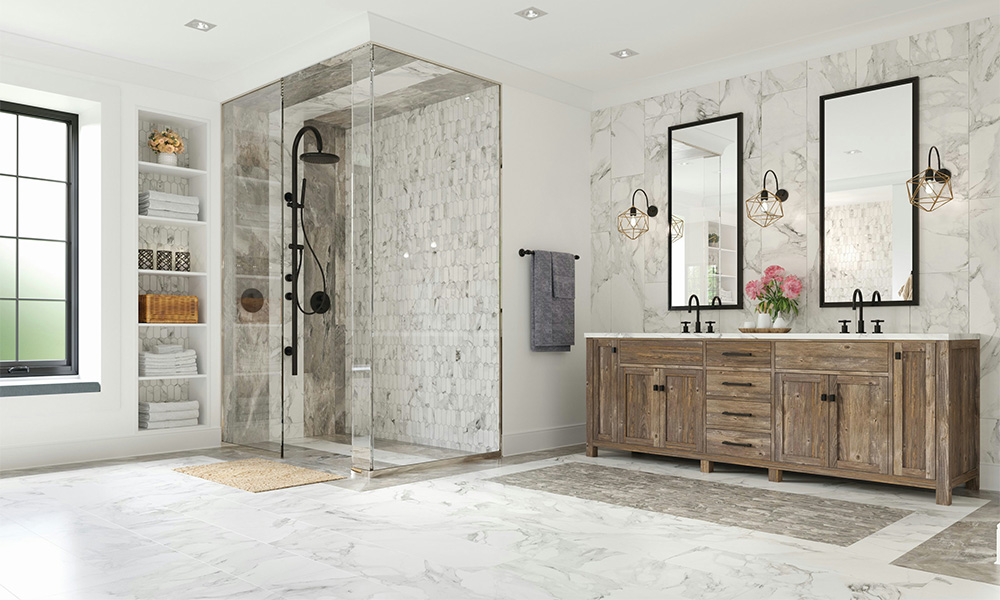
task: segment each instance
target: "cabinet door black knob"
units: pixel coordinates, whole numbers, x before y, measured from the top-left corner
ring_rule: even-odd
[[[828,401],[828,395],[826,394],[822,394],[820,399],[824,402]]]

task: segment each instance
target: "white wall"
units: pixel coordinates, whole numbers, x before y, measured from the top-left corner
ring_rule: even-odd
[[[502,415],[503,453],[507,455],[585,442],[585,332],[590,331],[590,199],[588,167],[590,116],[587,111],[541,97],[506,85],[502,90],[502,143],[503,149],[501,231],[502,365]],[[570,353],[531,352],[529,342],[530,315],[529,292],[531,257],[518,257],[519,248],[572,252],[581,256],[576,266],[576,342]]]
[[[215,429],[159,435],[137,432],[136,373],[136,209],[134,205],[138,140],[136,116],[139,106],[211,120],[210,130],[215,134],[210,164],[218,164],[218,103],[128,84],[0,55],[0,98],[63,110],[81,112],[81,219],[80,223],[81,323],[81,381],[98,381],[102,387],[99,393],[36,396],[0,397],[0,470],[219,445],[218,410],[212,418]]]

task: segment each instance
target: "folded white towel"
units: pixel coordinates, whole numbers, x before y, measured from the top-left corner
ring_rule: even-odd
[[[180,420],[195,419],[199,418],[199,410],[180,411],[158,412],[150,413],[139,410],[139,419],[140,423],[147,422],[159,422]]]
[[[168,353],[150,352],[140,352],[140,357],[150,360],[174,360],[186,358],[196,358],[197,352],[192,349],[190,350],[183,350],[179,352]]]
[[[153,422],[144,424],[140,423],[140,428],[145,429],[163,429],[185,427],[189,427],[198,425],[198,419],[188,419],[186,420],[181,420],[158,422]]]
[[[148,203],[148,208],[154,210],[165,210],[184,213],[199,214],[199,206],[157,200],[153,200]]]
[[[145,377],[172,378],[181,378],[196,375],[198,375],[197,369],[192,367],[192,368],[183,370],[179,369],[166,369],[162,370],[144,369],[140,369],[140,376]]]
[[[145,211],[141,210],[139,212],[140,215],[160,218],[166,218],[196,221],[198,220],[198,215],[194,214],[171,211],[150,209]]]
[[[140,200],[148,200],[152,201],[157,200],[197,206],[200,204],[200,199],[195,196],[180,195],[154,190],[142,192],[138,195]]]
[[[153,354],[176,354],[184,352],[184,349],[182,345],[176,344],[167,345],[166,343],[161,345],[157,345],[153,350]]]
[[[172,361],[159,361],[141,358],[139,362],[140,366],[145,366],[153,368],[167,368],[183,366],[185,367],[189,366],[193,366],[197,364],[196,358],[188,358]]]
[[[196,400],[191,400],[187,401],[165,402],[139,402],[139,410],[151,413],[156,412],[168,412],[192,410],[197,410],[199,407],[199,402]]]

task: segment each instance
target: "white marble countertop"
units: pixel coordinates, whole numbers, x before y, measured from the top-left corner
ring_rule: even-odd
[[[853,340],[876,341],[911,340],[938,341],[961,340],[979,340],[979,334],[967,333],[906,333],[860,334],[852,333],[848,334],[828,333],[800,333],[790,332],[783,334],[734,333],[691,334],[671,333],[586,333],[585,338],[609,338],[684,339],[733,340]]]

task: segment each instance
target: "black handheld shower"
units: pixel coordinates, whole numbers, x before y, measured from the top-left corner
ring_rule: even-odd
[[[285,348],[285,354],[292,357],[292,376],[298,375],[298,316],[300,312],[306,315],[326,313],[330,310],[332,303],[327,289],[325,271],[309,239],[303,212],[305,204],[306,178],[302,178],[301,197],[298,188],[298,162],[301,158],[304,163],[325,165],[338,163],[340,159],[337,155],[324,152],[321,134],[315,127],[307,125],[298,131],[293,141],[291,175],[292,190],[284,195],[286,204],[291,210],[291,242],[288,247],[291,251],[291,273],[286,275],[285,279],[292,284],[291,291],[284,296],[292,302],[291,345]],[[312,294],[309,300],[310,310],[305,310],[301,305],[298,294],[298,285],[302,267],[304,251],[307,246],[316,264],[322,279],[322,288]],[[298,154],[299,143],[306,133],[312,133],[316,141],[316,151]],[[304,245],[298,243],[298,236],[300,221]]]

